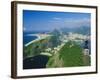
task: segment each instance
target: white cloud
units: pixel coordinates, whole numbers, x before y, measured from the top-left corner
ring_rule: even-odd
[[[48,21],[54,23],[55,23],[63,21],[61,20],[63,19],[58,17],[54,17],[50,20]]]
[[[61,20],[61,18],[57,17],[52,18],[55,20]]]

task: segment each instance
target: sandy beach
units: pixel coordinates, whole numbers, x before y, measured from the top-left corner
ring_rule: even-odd
[[[34,42],[38,41],[42,39],[44,39],[52,35],[46,34],[30,34],[27,36],[37,36],[37,38],[36,39],[31,41],[26,44],[25,43],[25,47],[29,45]]]

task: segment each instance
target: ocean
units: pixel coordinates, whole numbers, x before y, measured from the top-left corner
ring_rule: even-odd
[[[28,34],[36,34],[36,32],[24,32],[23,35],[23,43],[24,45],[30,42],[31,41],[36,39],[38,37],[36,36],[31,36]]]
[[[23,43],[24,45],[28,43],[33,40],[37,39],[37,36],[31,36],[28,34],[32,34],[45,33],[49,31],[33,31],[31,32],[23,32]]]
[[[24,45],[31,41],[36,39],[38,37],[34,36],[24,36],[23,39],[23,43]]]

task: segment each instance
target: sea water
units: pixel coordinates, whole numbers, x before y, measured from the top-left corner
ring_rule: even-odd
[[[33,32],[34,33],[30,32],[27,32],[23,34],[23,43],[24,45],[28,43],[33,40],[37,39],[37,36],[29,35],[30,34],[37,34]]]

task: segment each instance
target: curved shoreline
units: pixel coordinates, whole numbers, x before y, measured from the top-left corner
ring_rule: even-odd
[[[25,43],[25,47],[26,47],[34,42],[38,41],[42,39],[45,39],[47,37],[52,36],[48,34],[29,34],[29,36],[36,36],[37,38],[36,39],[31,41],[26,44]]]

